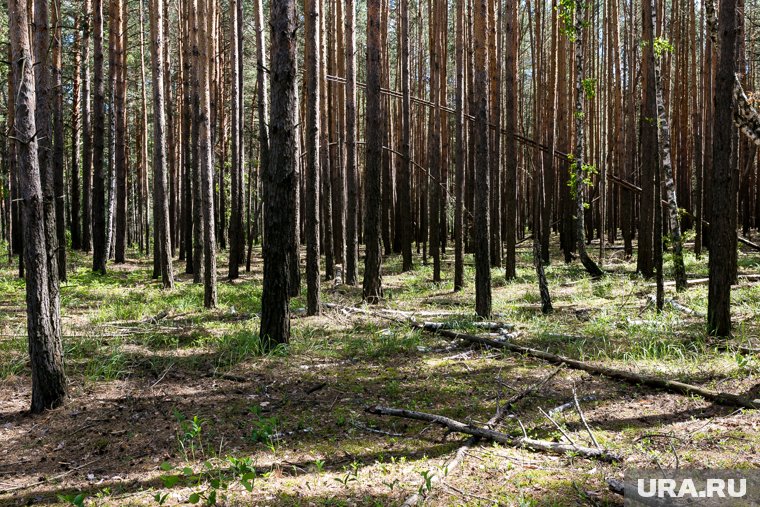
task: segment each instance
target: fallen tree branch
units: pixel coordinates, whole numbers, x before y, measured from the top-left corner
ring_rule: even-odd
[[[706,317],[705,313],[692,309],[670,298],[667,298],[663,301],[668,304],[673,308],[685,314],[703,318]],[[655,296],[651,295],[648,298],[648,304],[652,304],[656,301]]]
[[[620,457],[610,451],[560,443],[521,437],[516,437],[486,428],[474,426],[443,416],[415,411],[377,406],[366,408],[369,413],[377,415],[386,415],[411,419],[438,424],[452,431],[463,433],[515,447],[524,447],[532,450],[548,452],[559,454],[574,453],[587,457],[609,462],[619,461]]]
[[[709,283],[709,278],[699,278],[687,280],[687,286],[697,285],[701,285]],[[760,274],[741,274],[743,275],[738,275],[737,279],[744,280],[760,280]],[[675,286],[675,281],[668,281],[664,282],[664,286]],[[647,286],[650,287],[655,287],[657,283],[648,283]]]
[[[498,408],[495,415],[486,423],[485,427],[489,429],[493,428],[501,422],[507,414],[506,408],[511,407],[515,404],[542,387],[557,375],[564,367],[560,366],[549,375],[539,382],[532,385],[526,389],[514,395]],[[458,449],[454,457],[446,463],[443,469],[445,477],[460,465],[469,450],[474,446],[479,443],[481,439],[476,436],[472,436]],[[410,507],[419,503],[422,498],[421,494],[418,492],[407,498],[401,507]],[[436,471],[429,479],[429,484],[425,483],[427,487],[444,480],[440,472]]]
[[[681,382],[648,375],[643,375],[627,371],[591,364],[535,349],[518,345],[507,341],[498,341],[478,336],[444,330],[436,330],[417,325],[421,329],[439,334],[450,339],[459,339],[474,343],[478,343],[492,347],[506,349],[511,351],[547,361],[554,364],[564,364],[571,368],[576,369],[603,376],[635,385],[643,385],[681,394],[690,395],[698,395],[709,401],[722,405],[756,409],[760,408],[760,400],[751,400],[744,397],[728,393],[720,392]]]
[[[750,241],[745,238],[738,236],[737,238],[739,242],[756,250],[760,251],[760,245],[757,244]]]

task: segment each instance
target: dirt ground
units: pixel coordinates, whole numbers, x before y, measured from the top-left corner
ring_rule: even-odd
[[[551,412],[577,396],[588,424],[599,444],[623,457],[613,465],[573,454],[554,455],[485,442],[472,444],[456,469],[446,467],[468,437],[430,424],[369,414],[366,407],[380,405],[440,414],[471,424],[484,424],[507,399],[552,375],[557,367],[535,359],[448,339],[412,328],[406,322],[342,309],[360,305],[360,289],[323,282],[323,301],[335,304],[317,317],[304,316],[305,291],[292,301],[292,343],[265,354],[257,337],[261,265],[231,284],[220,270],[218,310],[202,311],[202,288],[192,284],[191,275],[181,275],[176,289],[168,294],[150,279],[150,267],[146,259],[112,267],[104,278],[89,273],[87,257],[74,254],[70,279],[62,288],[62,314],[70,398],[64,407],[37,416],[28,414],[31,386],[25,342],[24,290],[11,265],[0,269],[0,505],[180,505],[189,503],[231,505],[399,505],[416,493],[429,505],[619,505],[623,499],[608,491],[606,478],[621,478],[628,468],[759,467],[759,412],[715,405],[704,400],[626,384],[566,368],[510,409],[499,431],[559,442],[567,438],[586,446],[593,445],[575,407]],[[741,279],[732,296],[737,333],[726,343],[704,337],[703,317],[670,307],[658,315],[647,301],[654,288],[634,273],[635,267],[618,249],[607,252],[605,278],[591,281],[577,264],[564,265],[557,254],[547,273],[556,311],[542,317],[529,250],[521,250],[518,279],[508,282],[494,269],[494,319],[514,326],[514,342],[614,368],[660,375],[720,391],[760,398],[760,360],[747,348],[760,344],[760,286],[750,278]],[[466,332],[488,334],[474,326],[473,267],[468,267],[466,291],[454,293],[447,267],[444,283],[434,285],[428,265],[401,275],[399,258],[391,257],[384,263],[385,308],[416,313],[415,319],[452,323]],[[706,310],[707,287],[699,282],[680,295],[670,288],[667,295],[699,313]],[[740,256],[741,274],[760,273],[760,255],[746,250]],[[687,253],[689,279],[703,278],[708,265]]]

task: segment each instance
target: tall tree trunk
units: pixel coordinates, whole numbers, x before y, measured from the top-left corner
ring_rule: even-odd
[[[465,19],[464,10],[464,0],[456,0],[456,39],[455,43],[456,75],[455,106],[455,165],[456,169],[455,180],[455,204],[454,227],[455,244],[454,249],[455,256],[454,277],[454,291],[462,291],[464,284],[464,223],[465,159],[464,106],[465,88],[464,47],[465,43],[464,26]]]
[[[438,20],[440,17],[439,13],[441,0],[432,0],[429,29],[430,101],[432,106],[428,111],[428,153],[427,162],[429,178],[429,198],[428,202],[429,230],[429,253],[433,260],[433,282],[441,282],[440,220],[441,198],[441,147],[440,116],[440,94],[439,87],[440,67],[439,56],[442,51],[442,45]]]
[[[231,99],[231,146],[232,156],[230,173],[231,187],[231,209],[229,237],[230,241],[229,256],[229,272],[228,277],[232,280],[238,278],[239,272],[241,245],[244,241],[242,222],[242,175],[243,169],[241,165],[242,134],[241,113],[242,104],[240,91],[239,60],[242,56],[239,44],[239,32],[242,28],[242,19],[238,19],[238,3],[243,0],[230,0],[230,14],[231,32],[230,37]]]
[[[11,46],[13,72],[16,80],[14,122],[16,155],[21,198],[23,202],[23,235],[26,276],[27,329],[32,375],[32,393],[31,412],[37,413],[60,406],[66,398],[66,379],[64,374],[57,295],[50,292],[50,271],[55,269],[55,253],[51,256],[47,242],[49,222],[44,207],[45,195],[42,189],[37,125],[35,115],[38,110],[35,88],[35,76],[29,37],[28,6],[26,0],[9,0],[9,34]],[[35,16],[36,24],[41,22],[40,17]]]
[[[475,143],[475,190],[477,197],[475,204],[475,252],[476,274],[476,313],[482,317],[489,317],[491,313],[491,268],[489,244],[490,234],[490,186],[488,97],[487,90],[488,69],[487,64],[488,0],[474,0],[474,27],[473,31],[474,61]]]
[[[385,123],[382,105],[381,84],[381,0],[367,0],[367,57],[366,72],[367,78],[366,101],[366,132],[371,134],[366,138],[365,157],[365,220],[364,227],[365,255],[365,266],[363,286],[363,299],[371,304],[378,303],[382,297],[380,236],[381,228],[381,182],[382,142]]]
[[[575,114],[576,143],[573,161],[573,168],[575,175],[574,183],[576,222],[576,248],[584,268],[593,276],[600,276],[604,273],[588,255],[586,249],[584,218],[586,205],[584,200],[586,187],[585,181],[590,175],[584,159],[584,150],[585,130],[584,121],[585,117],[584,108],[584,102],[586,98],[584,66],[584,49],[586,17],[585,4],[584,0],[576,0],[575,7],[575,69],[576,73],[575,80],[576,95]]]
[[[642,96],[640,118],[640,153],[645,155],[640,156],[641,192],[637,269],[644,277],[651,277],[654,273],[653,240],[654,214],[660,211],[660,205],[654,201],[654,173],[658,169],[657,158],[650,155],[657,152],[657,136],[658,132],[654,67],[654,51],[651,44],[641,46],[641,56]],[[652,21],[650,5],[645,0],[642,4],[642,39],[648,41],[653,40],[654,28]]]
[[[103,5],[102,0],[93,0],[93,39],[94,89],[92,134],[93,142],[93,154],[92,165],[93,169],[92,186],[92,204],[91,208],[92,222],[93,271],[104,275],[106,271],[106,263],[108,254],[106,250],[106,217],[105,200],[106,194],[104,166],[105,118],[103,60]]]
[[[81,90],[82,130],[82,251],[89,252],[92,247],[92,196],[93,142],[93,133],[91,127],[92,118],[90,93],[91,89],[90,64],[90,45],[92,17],[92,7],[91,0],[83,0],[82,27],[82,43],[81,72],[82,86]]]
[[[48,264],[47,274],[49,303],[49,318],[52,331],[59,342],[61,338],[60,321],[60,304],[58,258],[58,245],[56,214],[56,200],[54,166],[50,157],[51,153],[52,122],[53,92],[51,88],[49,51],[50,41],[48,5],[46,0],[34,0],[34,57],[36,104],[35,116],[36,134],[38,138],[38,151],[40,178],[43,198],[43,210],[47,260]]]
[[[358,278],[358,243],[359,221],[358,204],[359,182],[356,142],[357,132],[356,107],[356,94],[355,7],[354,0],[346,0],[345,9],[345,27],[346,91],[346,168],[347,190],[346,239],[346,255],[345,280],[348,285],[356,285]],[[406,0],[401,0],[402,9]]]
[[[505,102],[504,125],[507,134],[505,138],[505,165],[504,198],[506,233],[504,238],[505,244],[505,278],[509,280],[516,278],[516,256],[517,184],[517,161],[518,154],[515,136],[518,132],[517,101],[518,90],[517,85],[518,72],[519,34],[518,7],[516,2],[507,2],[507,7],[505,25],[506,46],[505,51]]]
[[[70,169],[71,179],[70,193],[71,197],[70,208],[70,222],[71,246],[73,250],[80,250],[82,245],[81,236],[80,211],[81,204],[80,181],[80,171],[81,161],[80,156],[82,129],[82,118],[80,112],[80,98],[81,76],[79,70],[81,66],[81,44],[80,21],[82,14],[77,14],[73,23],[75,27],[73,51],[74,55],[74,62],[72,74],[73,82],[72,88],[71,127],[71,165]]]
[[[399,25],[401,52],[401,83],[402,93],[401,116],[401,156],[399,160],[397,173],[399,212],[398,220],[400,224],[402,260],[402,271],[406,272],[413,268],[412,250],[413,228],[410,161],[411,157],[411,109],[409,57],[409,25],[408,0],[400,0]]]
[[[156,242],[153,251],[158,253],[160,269],[163,287],[170,290],[174,285],[169,228],[169,213],[167,185],[167,176],[165,104],[164,86],[153,86],[153,142],[154,198],[154,215],[156,219],[154,225]],[[163,0],[152,0],[150,12],[152,71],[153,83],[163,83],[163,76],[164,68],[161,58],[165,42],[163,18],[165,14]]]
[[[53,63],[52,67],[53,81],[52,99],[53,109],[53,188],[55,204],[55,225],[57,249],[57,275],[60,281],[66,281],[67,277],[66,268],[67,260],[66,251],[67,243],[65,231],[65,212],[64,154],[65,150],[63,110],[62,52],[61,0],[53,0],[52,5],[52,15],[51,20],[54,31],[52,41],[52,55]]]
[[[663,96],[662,75],[662,55],[655,54],[655,65],[654,72],[659,132],[659,140],[660,175],[664,176],[667,196],[669,219],[669,225],[672,243],[674,271],[676,290],[680,292],[686,289],[686,275],[683,257],[683,245],[678,207],[671,158],[671,145],[669,124]],[[653,19],[656,15],[655,0],[649,0]],[[655,48],[655,37],[650,40],[651,45]],[[655,211],[661,215],[661,209],[658,205]],[[655,253],[662,256],[661,252]],[[654,201],[659,204],[659,200]]]
[[[296,128],[297,120],[296,69],[296,0],[275,0],[271,3],[270,24],[272,32],[271,43],[271,111],[269,125],[271,129],[270,163],[264,170],[264,235],[263,254],[264,266],[260,336],[271,345],[288,342],[290,337],[288,282],[288,256],[283,254],[290,246],[292,240],[289,236],[294,218],[292,212],[293,188],[296,184],[297,149]]]
[[[737,0],[722,0],[719,9],[719,18],[718,61],[714,96],[713,125],[719,126],[713,132],[712,151],[713,155],[711,179],[710,183],[712,207],[709,232],[710,237],[709,276],[708,303],[708,333],[715,336],[729,336],[731,331],[731,315],[730,311],[731,289],[731,249],[733,245],[732,236],[736,235],[736,230],[731,228],[731,214],[736,212],[736,198],[733,181],[732,152],[735,149],[732,120],[736,104],[733,99],[736,64],[737,24]]]
[[[200,85],[198,68],[200,64],[198,4],[197,0],[189,0],[189,4],[191,28],[192,78],[191,76],[192,125],[191,144],[193,152],[191,172],[192,184],[193,216],[193,283],[201,283],[204,277],[204,261],[203,256],[204,248],[202,190],[200,163],[201,154],[200,149],[200,127],[199,123],[200,113]]]
[[[305,34],[304,57],[305,121],[305,175],[306,183],[305,190],[306,222],[305,226],[306,246],[307,315],[317,315],[320,311],[320,245],[319,241],[320,219],[320,117],[320,100],[319,85],[321,74],[320,44],[321,24],[320,0],[306,0],[304,6],[304,30]]]
[[[113,111],[115,127],[115,140],[113,144],[115,151],[113,158],[115,165],[116,186],[115,203],[115,245],[114,258],[116,263],[123,263],[125,259],[127,238],[127,200],[126,129],[126,72],[124,59],[126,44],[126,21],[123,17],[123,0],[111,0],[111,31],[116,33],[111,37],[117,44],[110,49],[113,55],[112,62],[114,64],[115,84],[113,91]]]
[[[498,21],[501,16],[500,1],[489,0],[488,7],[489,24],[488,31],[489,100],[489,119],[490,125],[489,134],[490,194],[490,260],[492,267],[502,267],[502,242],[500,213],[502,204],[501,199],[501,108],[500,100],[501,94],[500,87],[501,83],[500,74],[501,66],[497,34],[502,33],[498,26]]]
[[[182,2],[183,38],[182,44],[183,76],[182,90],[183,94],[182,121],[182,149],[183,177],[182,181],[183,205],[183,227],[185,258],[185,273],[195,275],[195,268],[197,261],[195,254],[193,219],[195,212],[193,198],[193,168],[197,161],[195,146],[192,142],[193,138],[193,117],[194,113],[192,63],[192,26],[190,1]]]
[[[198,40],[199,62],[197,69],[200,94],[199,115],[197,119],[199,127],[199,160],[200,188],[203,223],[204,307],[209,308],[215,308],[217,303],[216,270],[216,244],[214,216],[214,159],[211,117],[212,112],[210,87],[211,83],[210,52],[214,46],[213,37],[214,16],[210,12],[209,3],[213,0],[198,0]]]

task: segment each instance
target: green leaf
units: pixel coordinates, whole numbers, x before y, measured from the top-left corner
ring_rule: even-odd
[[[176,485],[179,481],[180,477],[175,475],[172,475],[168,476],[161,476],[161,479],[163,483],[165,488],[171,488]]]
[[[188,499],[188,502],[194,504],[198,503],[200,500],[200,495],[197,493],[192,493]]]
[[[161,470],[165,471],[169,471],[173,469],[173,467],[170,463],[166,462],[163,462],[160,466]]]

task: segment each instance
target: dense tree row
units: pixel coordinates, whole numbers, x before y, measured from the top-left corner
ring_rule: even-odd
[[[204,285],[204,306],[217,305],[217,252],[227,250],[227,278],[234,279],[250,268],[254,245],[261,242],[264,262],[261,333],[274,343],[289,340],[289,298],[301,293],[301,244],[305,245],[305,282],[308,314],[320,312],[320,280],[337,278],[353,286],[362,280],[364,301],[375,304],[383,299],[383,258],[400,253],[404,272],[431,262],[433,282],[453,279],[454,291],[467,286],[466,254],[474,254],[475,311],[484,318],[491,314],[492,268],[499,268],[507,280],[517,277],[516,245],[530,238],[544,313],[551,311],[551,290],[543,270],[556,252],[549,247],[557,234],[565,263],[578,259],[591,276],[603,276],[607,252],[619,242],[644,277],[657,276],[661,307],[664,251],[679,291],[686,286],[684,251],[711,249],[709,332],[722,336],[730,333],[730,285],[737,275],[737,229],[746,236],[760,226],[760,178],[757,161],[760,122],[752,102],[758,56],[755,0],[721,0],[719,7],[682,0],[533,0],[322,1],[164,0],[9,0],[7,8],[10,65],[2,71],[9,83],[2,95],[2,209],[0,223],[11,263],[17,256],[20,276],[26,276],[30,347],[35,367],[35,410],[57,405],[65,395],[60,342],[59,283],[67,278],[69,248],[92,253],[92,270],[105,274],[109,262],[124,263],[131,251],[153,256],[153,276],[170,290],[180,268]],[[453,268],[446,262],[453,240]]]

